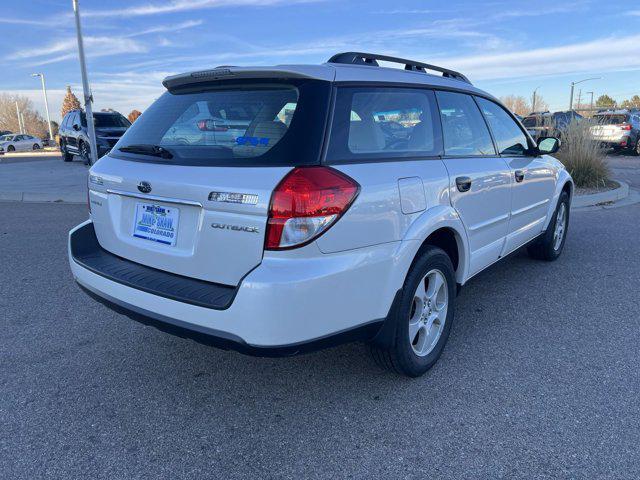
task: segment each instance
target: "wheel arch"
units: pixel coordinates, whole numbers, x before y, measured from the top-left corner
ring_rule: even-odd
[[[449,255],[453,264],[457,283],[463,284],[467,276],[469,261],[469,249],[467,233],[456,211],[451,206],[438,206],[426,211],[412,223],[404,238],[402,243],[408,251],[404,254],[411,258],[404,270],[402,284],[411,266],[423,250],[429,245],[441,248]]]
[[[543,231],[547,229],[555,211],[560,195],[564,192],[568,193],[570,201],[571,203],[574,193],[575,185],[571,176],[566,169],[561,169],[559,172],[554,195],[548,207],[547,216]]]

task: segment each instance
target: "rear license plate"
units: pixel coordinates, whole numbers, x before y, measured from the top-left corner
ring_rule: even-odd
[[[133,232],[133,236],[167,245],[174,246],[176,245],[179,217],[179,209],[160,205],[144,203],[136,203],[134,227]]]

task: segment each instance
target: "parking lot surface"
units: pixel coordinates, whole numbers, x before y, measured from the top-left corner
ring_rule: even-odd
[[[450,340],[439,363],[424,377],[412,380],[381,371],[368,359],[364,345],[353,344],[295,358],[261,359],[209,348],[141,325],[112,312],[85,296],[72,281],[66,258],[66,231],[87,216],[85,205],[0,203],[0,262],[3,274],[0,290],[0,478],[60,478],[628,478],[640,478],[640,302],[640,206],[574,212],[564,255],[555,263],[535,262],[520,252],[474,278],[462,291]]]
[[[60,156],[42,155],[32,156],[0,157],[0,200],[33,201],[60,201],[76,203],[86,203],[87,167],[77,158],[72,162],[64,162]]]

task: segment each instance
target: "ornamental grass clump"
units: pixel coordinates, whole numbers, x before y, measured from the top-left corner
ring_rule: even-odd
[[[585,119],[579,121],[572,121],[562,136],[562,145],[556,156],[564,165],[573,178],[577,187],[586,188],[592,188],[603,187],[607,185],[610,173],[605,160],[606,151],[601,144],[593,139],[590,128],[598,124],[593,121]]]

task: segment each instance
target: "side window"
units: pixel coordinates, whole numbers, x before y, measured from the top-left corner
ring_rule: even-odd
[[[527,138],[518,125],[504,109],[495,103],[484,98],[476,97],[481,110],[490,126],[500,154],[505,155],[524,155],[528,149],[528,143]]]
[[[452,156],[478,156],[495,155],[495,150],[490,133],[477,105],[470,95],[458,93],[438,91],[436,93],[441,116],[445,155]]]
[[[343,87],[338,90],[328,153],[329,160],[338,162],[342,161],[375,159],[437,156],[441,154],[441,136],[435,108],[435,100],[433,92],[428,90],[404,88],[389,88]]]

